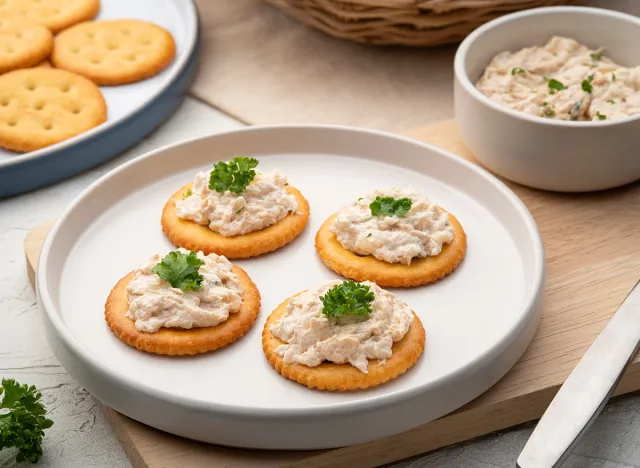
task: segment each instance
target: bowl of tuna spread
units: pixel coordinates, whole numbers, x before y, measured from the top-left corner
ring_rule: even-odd
[[[454,96],[456,116],[463,141],[483,165],[500,176],[518,183],[540,189],[569,192],[595,191],[620,186],[640,179],[640,50],[633,45],[640,37],[640,20],[632,16],[604,9],[580,7],[552,7],[527,10],[491,21],[470,34],[459,47],[454,62],[455,87]]]

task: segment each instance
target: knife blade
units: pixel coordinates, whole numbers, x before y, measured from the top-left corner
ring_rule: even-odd
[[[627,296],[603,330],[576,366],[558,392],[538,423],[517,460],[517,468],[557,468],[561,466],[575,445],[600,413],[619,382],[626,368],[633,359],[640,348],[640,280]]]

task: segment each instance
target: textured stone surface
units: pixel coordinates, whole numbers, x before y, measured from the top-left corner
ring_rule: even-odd
[[[207,133],[239,127],[238,123],[194,100],[188,100],[174,117],[160,130],[128,153],[100,167],[62,183],[28,194],[0,201],[0,377],[12,377],[40,388],[55,424],[47,433],[44,456],[39,466],[46,468],[93,467],[127,468],[131,466],[94,399],[73,380],[58,364],[47,345],[39,318],[33,291],[29,285],[24,264],[23,241],[27,231],[45,220],[54,218],[78,193],[99,176],[124,161],[167,143]],[[640,396],[630,396],[618,400],[609,406],[587,434],[565,466],[569,468],[640,468]],[[523,427],[489,436],[391,465],[398,468],[512,468],[532,429],[531,424]],[[15,467],[13,451],[0,451],[0,468]]]

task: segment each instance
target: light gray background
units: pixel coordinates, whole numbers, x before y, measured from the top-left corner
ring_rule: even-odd
[[[28,230],[47,220],[55,218],[74,197],[96,178],[126,160],[166,144],[190,137],[236,128],[242,126],[219,111],[188,98],[177,114],[157,132],[126,154],[96,169],[56,185],[0,202],[0,377],[11,377],[25,383],[34,384],[43,392],[43,399],[55,424],[47,433],[44,446],[45,455],[38,466],[50,468],[75,467],[90,468],[94,467],[127,468],[131,466],[93,397],[79,387],[54,358],[46,343],[37,308],[35,296],[27,277],[22,243]],[[640,395],[622,397],[608,406],[566,464],[566,468],[640,468]],[[532,424],[495,434],[391,465],[406,468],[428,467],[437,468],[512,468],[532,429]],[[0,468],[15,467],[14,450],[3,450],[0,454]]]

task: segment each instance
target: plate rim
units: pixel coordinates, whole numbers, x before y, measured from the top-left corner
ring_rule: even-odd
[[[31,163],[35,160],[50,157],[70,150],[76,145],[106,133],[114,131],[118,125],[135,116],[142,111],[151,103],[158,99],[176,80],[189,63],[198,42],[200,27],[200,15],[195,0],[182,0],[187,7],[186,13],[188,17],[189,34],[187,38],[187,45],[184,51],[174,59],[177,66],[166,76],[164,81],[152,95],[149,99],[119,118],[111,121],[107,120],[106,122],[68,139],[38,150],[25,153],[17,153],[6,160],[0,160],[0,171],[27,163]],[[169,0],[179,6],[175,0]]]
[[[546,271],[544,244],[534,218],[519,197],[500,180],[484,169],[448,151],[412,138],[373,129],[340,125],[312,124],[277,124],[252,126],[180,140],[153,150],[134,158],[104,174],[76,196],[54,223],[46,237],[40,252],[36,275],[37,294],[41,310],[68,351],[110,381],[160,401],[181,407],[240,417],[265,418],[280,417],[289,420],[302,420],[309,417],[326,416],[347,416],[369,410],[387,408],[428,392],[431,387],[444,384],[462,374],[469,373],[472,369],[495,361],[503,350],[511,346],[514,339],[519,337],[537,317],[544,290]],[[46,266],[53,241],[69,216],[82,201],[97,190],[112,177],[147,159],[173,149],[230,134],[269,132],[274,130],[287,131],[335,131],[383,137],[418,146],[425,150],[434,152],[467,168],[499,190],[517,210],[535,247],[534,258],[535,269],[532,289],[520,310],[520,318],[485,352],[458,369],[435,381],[383,395],[378,395],[356,401],[340,402],[305,408],[256,408],[195,399],[191,397],[179,396],[167,391],[137,381],[101,360],[82,345],[64,324],[60,314],[54,306],[47,283]]]

